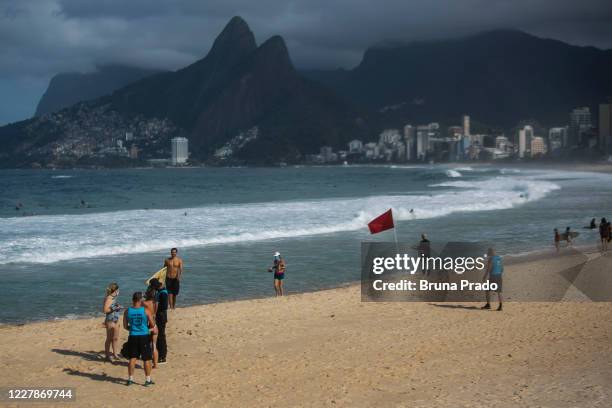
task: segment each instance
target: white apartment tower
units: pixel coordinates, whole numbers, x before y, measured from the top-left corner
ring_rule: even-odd
[[[524,158],[529,147],[530,150],[531,146],[531,141],[533,137],[533,128],[528,125],[523,127],[523,129],[519,130],[519,158]]]
[[[171,140],[171,164],[174,166],[184,164],[188,161],[188,139],[183,137],[176,137]]]

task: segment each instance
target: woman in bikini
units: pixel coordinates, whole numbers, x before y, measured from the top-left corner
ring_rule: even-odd
[[[121,307],[118,303],[117,300],[119,293],[119,288],[118,284],[113,282],[106,289],[106,293],[103,305],[103,313],[105,313],[105,318],[104,325],[106,329],[105,352],[105,356],[107,361],[111,362],[119,359],[117,352],[119,351],[118,346],[118,338],[120,326],[119,321]],[[112,356],[110,351],[112,345]]]

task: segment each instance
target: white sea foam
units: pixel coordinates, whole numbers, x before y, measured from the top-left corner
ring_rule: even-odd
[[[450,170],[446,170],[446,174],[448,177],[455,178],[462,177],[462,174],[458,171],[454,169],[448,169]]]
[[[75,176],[69,175],[55,175],[50,177],[53,179],[65,179],[72,178]]]
[[[501,170],[500,168],[500,173],[503,174],[517,174],[521,172],[521,170],[520,169],[510,168],[502,168]]]
[[[558,184],[548,181],[538,179],[534,177],[499,177],[476,181],[464,181],[462,180],[445,182],[432,185],[432,187],[452,187],[473,190],[475,195],[485,195],[490,194],[501,199],[507,200],[510,207],[501,207],[504,208],[509,208],[524,201],[529,201],[541,199],[550,192],[561,188]]]
[[[553,182],[534,178],[500,177],[478,181],[453,180],[434,185],[449,189],[433,195],[387,195],[370,197],[241,204],[178,209],[135,210],[88,214],[5,218],[2,223],[11,234],[0,238],[0,264],[13,263],[51,263],[81,258],[93,258],[159,251],[175,246],[184,248],[211,245],[319,235],[361,230],[367,232],[367,222],[391,207],[397,220],[408,220],[441,217],[457,212],[503,210],[541,198],[560,187]]]
[[[391,165],[387,167],[391,169],[413,169],[424,168],[424,166],[408,165]]]

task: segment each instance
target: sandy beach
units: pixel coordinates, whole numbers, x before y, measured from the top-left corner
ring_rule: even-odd
[[[168,327],[169,363],[153,371],[154,388],[143,388],[144,376],[141,369],[136,372],[137,385],[125,387],[126,363],[109,364],[102,361],[104,334],[100,319],[85,319],[0,327],[0,340],[3,346],[1,387],[75,387],[77,402],[64,405],[72,407],[161,406],[191,407],[214,406],[270,406],[517,407],[608,407],[612,402],[612,303],[591,301],[571,293],[561,302],[507,302],[503,312],[478,310],[482,303],[362,303],[358,284],[350,287],[283,297],[231,302],[177,309],[170,314]],[[537,285],[539,275],[525,271],[549,272],[555,262],[528,259],[513,261],[507,268],[507,281],[512,282],[512,276],[534,277],[530,285]],[[601,256],[595,253],[587,260],[599,270],[612,274],[612,252]],[[128,333],[122,332],[121,344]]]

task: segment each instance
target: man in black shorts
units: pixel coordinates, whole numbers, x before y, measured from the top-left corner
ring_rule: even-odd
[[[129,331],[129,335],[127,345],[129,361],[128,368],[128,372],[129,378],[126,385],[130,385],[134,383],[133,377],[137,359],[141,358],[143,362],[146,378],[144,386],[154,385],[154,383],[151,378],[151,374],[152,366],[151,362],[152,358],[152,345],[150,339],[150,331],[155,325],[152,314],[143,306],[142,301],[143,296],[141,292],[134,292],[132,299],[132,306],[125,310],[123,320],[123,325],[125,329]]]
[[[176,301],[176,297],[178,296],[180,288],[180,282],[183,270],[183,260],[177,256],[178,248],[172,248],[170,252],[170,257],[164,260],[164,266],[167,268],[166,273],[166,280],[165,284],[169,295],[169,305],[170,309],[175,309]]]

